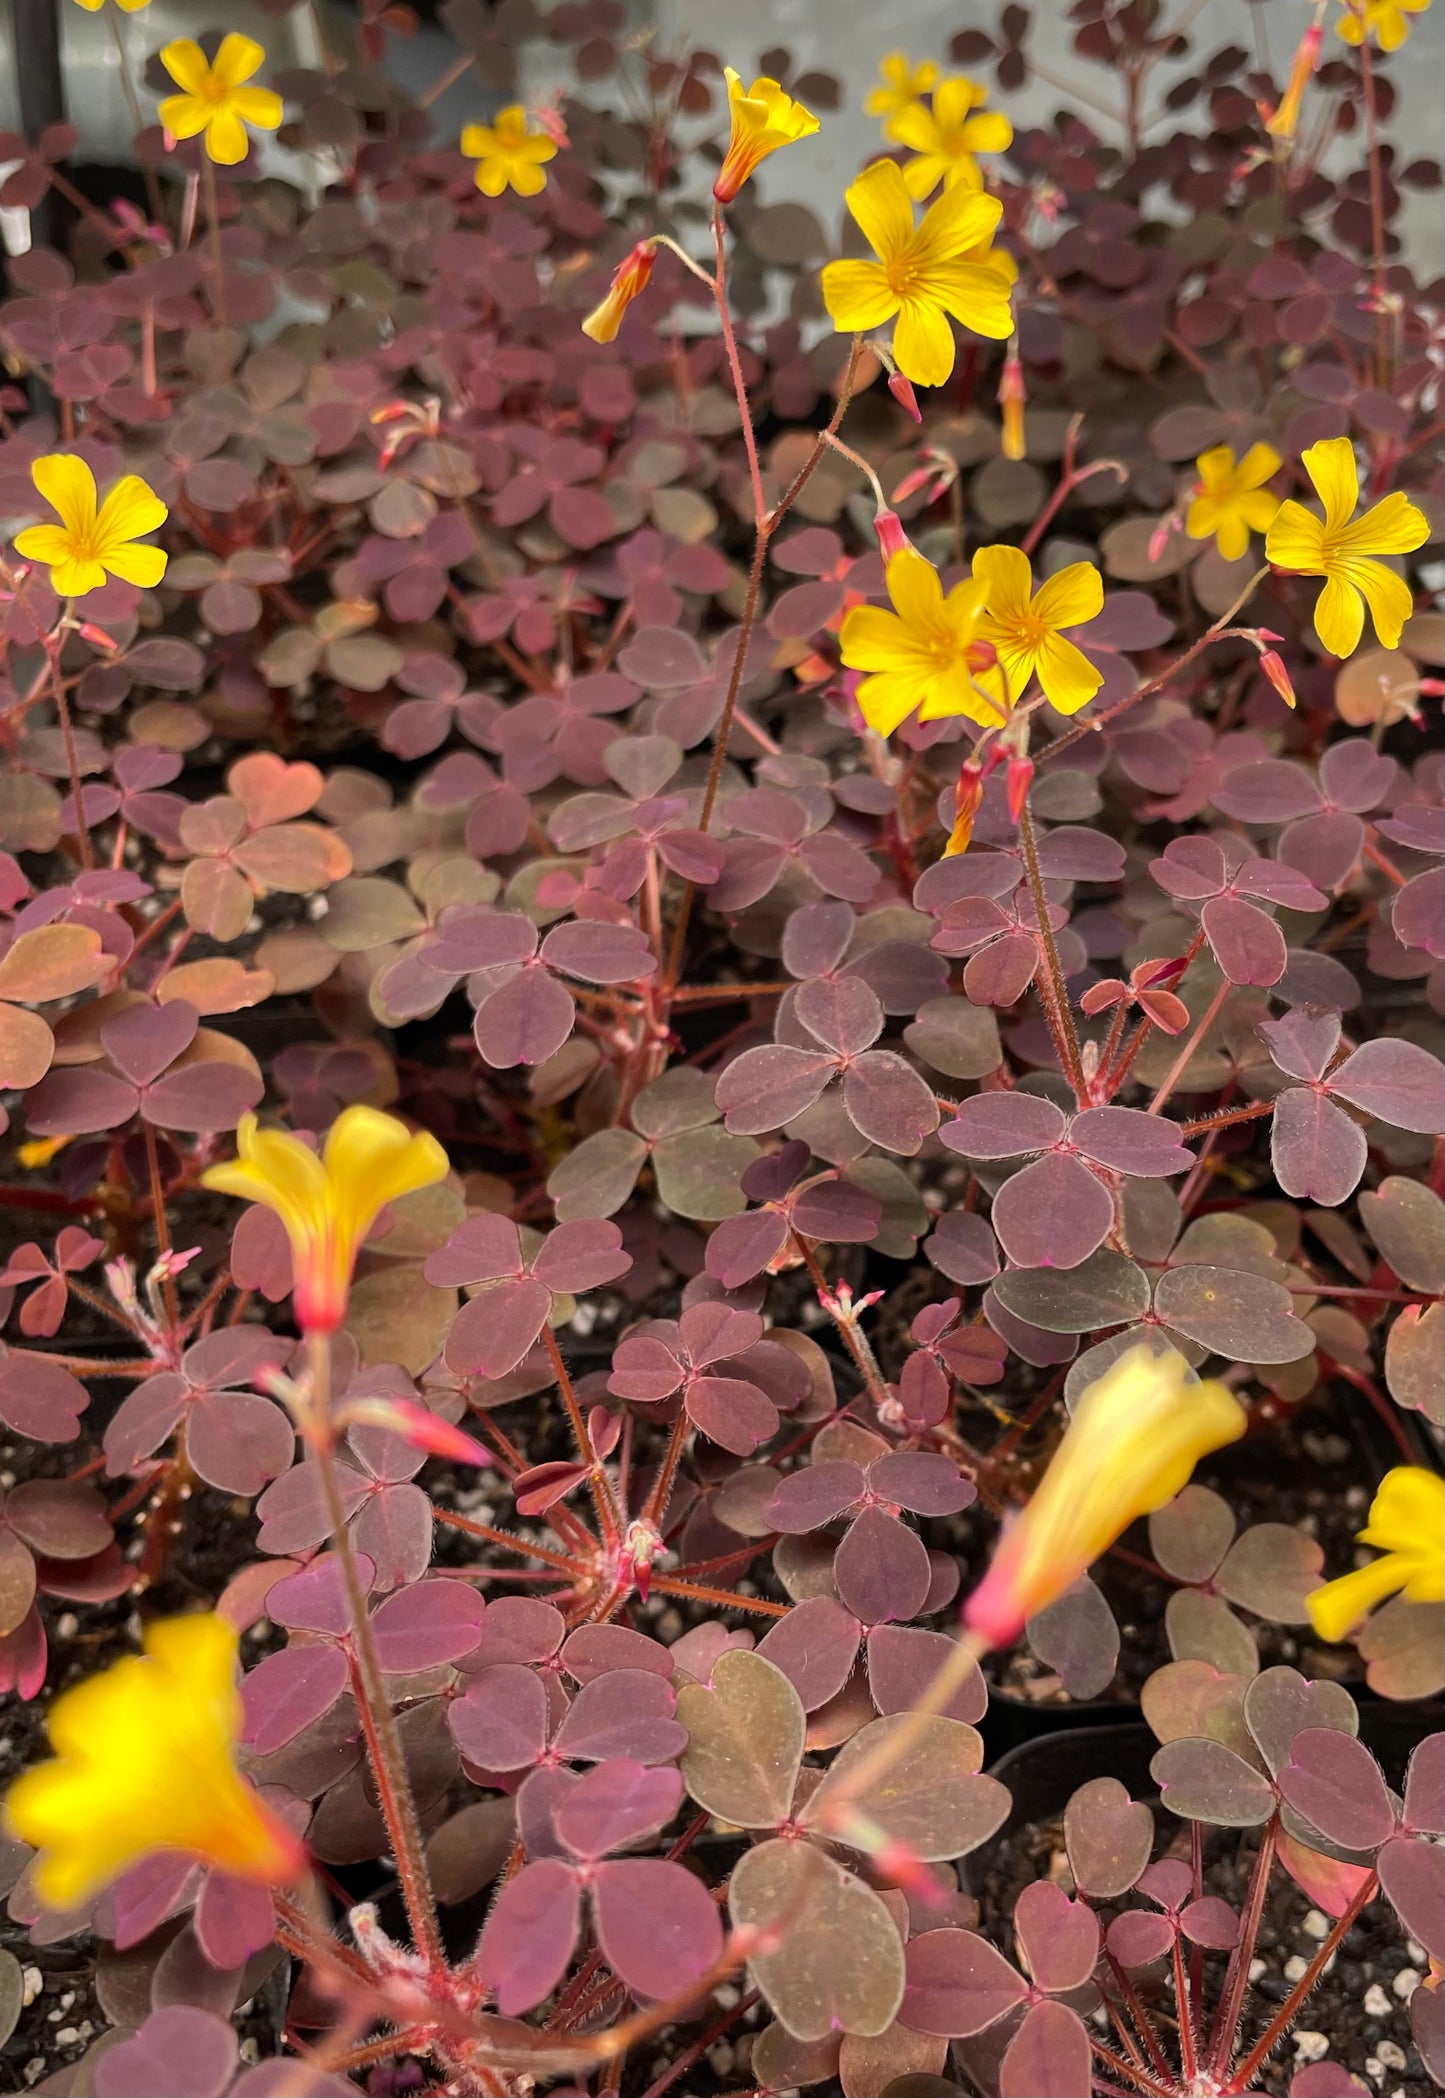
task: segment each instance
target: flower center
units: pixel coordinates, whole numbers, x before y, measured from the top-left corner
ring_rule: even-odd
[[[913,257],[906,251],[888,262],[885,267],[886,281],[891,292],[902,301],[912,297],[918,289],[921,273]]]

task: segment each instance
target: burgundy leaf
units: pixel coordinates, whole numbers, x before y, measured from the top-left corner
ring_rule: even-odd
[[[1105,1106],[1087,1110],[1075,1117],[1069,1132],[1069,1142],[1087,1158],[1132,1177],[1160,1178],[1191,1169],[1196,1160],[1182,1142],[1179,1125],[1162,1117],[1127,1108]]]
[[[488,1064],[497,1069],[544,1063],[567,1042],[575,1022],[576,1007],[570,993],[541,967],[523,968],[509,983],[492,993],[478,1009],[474,1024],[474,1036],[481,1055]]]
[[[555,1754],[570,1759],[599,1762],[621,1755],[649,1765],[668,1761],[678,1756],[687,1745],[687,1731],[674,1719],[675,1699],[670,1683],[652,1672],[622,1666],[584,1682],[560,1726],[553,1744]]]
[[[1232,984],[1267,986],[1277,983],[1284,973],[1288,957],[1285,938],[1274,920],[1242,898],[1226,895],[1206,901],[1201,913],[1201,923],[1219,968]]]
[[[1376,1849],[1393,1835],[1394,1815],[1378,1764],[1363,1744],[1348,1734],[1320,1726],[1301,1730],[1291,1744],[1289,1761],[1278,1773],[1277,1782],[1283,1798],[1329,1841],[1356,1853]]]
[[[939,1125],[939,1109],[931,1089],[916,1070],[895,1051],[867,1051],[844,1071],[842,1095],[844,1109],[857,1131],[884,1150],[911,1157]]]
[[[1445,1834],[1445,1733],[1438,1732],[1426,1737],[1412,1753],[1407,1773],[1402,1824],[1407,1831],[1438,1835]]]
[[[977,1488],[963,1476],[950,1458],[926,1451],[899,1451],[880,1457],[868,1468],[868,1489],[885,1501],[918,1515],[940,1517],[959,1512],[977,1500]]]
[[[918,1535],[879,1508],[865,1508],[851,1527],[834,1557],[834,1575],[840,1597],[847,1608],[866,1624],[907,1621],[920,1613],[927,1599],[933,1576],[928,1555]]]
[[[599,1948],[618,1977],[643,2001],[663,2001],[682,1994],[708,1972],[721,1957],[723,1938],[720,1914],[703,1881],[677,1862],[641,1858],[608,1862],[596,1868],[593,1885],[594,1918]]]
[[[884,1014],[874,991],[859,977],[850,975],[836,978],[821,977],[800,985],[794,996],[792,1009],[797,1019],[822,1046],[841,1055],[855,1055],[869,1047],[883,1029]]]
[[[626,1847],[662,1828],[680,1806],[684,1788],[679,1772],[670,1767],[649,1767],[631,1758],[620,1757],[598,1765],[578,1778],[555,1813],[553,1823],[557,1836],[576,1857],[589,1861]]]
[[[294,1646],[267,1656],[242,1680],[243,1722],[241,1737],[256,1754],[267,1755],[282,1747],[328,1711],[346,1688],[349,1673],[345,1656],[337,1645]]]
[[[862,1630],[859,1620],[829,1595],[816,1595],[804,1598],[775,1623],[756,1649],[761,1656],[783,1671],[797,1691],[806,1712],[817,1710],[840,1691],[852,1671]]]
[[[836,1058],[824,1051],[814,1052],[777,1043],[745,1051],[727,1066],[718,1080],[715,1097],[731,1132],[754,1136],[778,1129],[805,1111],[818,1098],[836,1069]]]
[[[785,1534],[801,1535],[824,1527],[862,1499],[866,1481],[860,1467],[848,1461],[832,1460],[813,1464],[787,1475],[778,1485],[766,1507],[766,1519],[773,1528]]]
[[[1341,1033],[1341,1022],[1338,1012],[1306,1003],[1296,1008],[1279,1019],[1261,1022],[1256,1031],[1269,1049],[1275,1064],[1287,1075],[1307,1083],[1323,1077],[1339,1044]]]
[[[1433,1843],[1410,1837],[1394,1837],[1384,1845],[1376,1862],[1382,1889],[1407,1929],[1436,1963],[1445,1961],[1445,1850]]]
[[[978,1159],[1006,1159],[1046,1149],[1062,1140],[1069,1126],[1066,1116],[1052,1101],[1033,1093],[1016,1091],[981,1093],[961,1103],[952,1121],[941,1131],[941,1141],[953,1150]]]
[[[622,984],[647,979],[655,973],[657,964],[649,939],[638,927],[616,925],[604,920],[571,921],[554,927],[542,942],[541,955],[546,964],[589,983]]]
[[[400,1589],[381,1603],[370,1619],[373,1639],[380,1666],[389,1673],[414,1673],[463,1658],[477,1646],[483,1617],[483,1599],[467,1582],[436,1577]]]
[[[1050,1153],[1012,1176],[995,1196],[991,1216],[994,1229],[1010,1260],[1022,1267],[1076,1268],[1103,1243],[1114,1223],[1114,1205],[1108,1190],[1079,1158]]]
[[[704,1376],[691,1380],[686,1389],[685,1404],[688,1417],[703,1434],[737,1456],[748,1456],[778,1430],[778,1413],[771,1400],[752,1383],[739,1378]]]
[[[1031,2005],[1005,2052],[999,2070],[999,2098],[1091,2098],[1093,2054],[1089,2033],[1077,2011],[1062,2003],[1044,2002]]]
[[[1328,1078],[1330,1091],[1392,1126],[1431,1136],[1445,1135],[1445,1069],[1436,1057],[1409,1040],[1382,1037],[1359,1046]]]
[[[548,1719],[546,1689],[540,1678],[525,1666],[503,1663],[474,1674],[463,1697],[450,1705],[447,1719],[455,1740],[468,1760],[485,1770],[503,1772],[527,1768],[541,1757],[547,1745]]]
[[[238,2041],[229,2023],[207,2011],[185,2004],[171,2004],[149,2015],[139,2030],[113,2047],[94,2065],[94,2088],[98,2098],[153,2098],[160,2091],[182,2089],[196,2098],[219,2098],[229,2085],[238,2060]]]
[[[296,1430],[289,1416],[272,1401],[253,1393],[229,1391],[201,1396],[187,1414],[185,1430],[186,1455],[199,1477],[224,1491],[252,1497],[290,1467],[295,1451]]]
[[[583,1220],[560,1224],[547,1238],[532,1264],[533,1275],[552,1290],[577,1293],[600,1286],[626,1273],[632,1264],[631,1256],[623,1250],[622,1233],[617,1226],[606,1220]]]
[[[875,1706],[881,1715],[908,1710],[917,1703],[952,1652],[954,1643],[947,1634],[922,1628],[876,1624],[867,1633],[867,1665],[869,1685]],[[945,1708],[943,1716],[976,1726],[987,1710],[988,1692],[980,1670],[976,1665]]]
[[[498,2011],[507,2018],[529,2010],[551,1993],[571,1960],[580,1923],[581,1889],[575,1870],[558,1859],[544,1858],[527,1864],[503,1889],[489,1915],[476,1949],[477,1975],[496,1993]]]
[[[906,1952],[907,1981],[900,2019],[910,2030],[963,2039],[986,2029],[1027,1999],[1027,1987],[1017,1972],[988,1942],[969,1930],[946,1928],[923,1932],[909,1941]]]
[[[1065,1993],[1081,1986],[1091,1978],[1099,1954],[1100,1936],[1097,1918],[1083,1901],[1070,1899],[1059,1886],[1048,1880],[1037,1880],[1023,1887],[1016,1901],[1013,1922],[1024,1958],[1036,1986],[1050,1992]]]
[[[496,1380],[509,1374],[522,1361],[545,1327],[552,1310],[552,1293],[546,1284],[528,1276],[485,1284],[469,1302],[463,1305],[449,1331],[444,1354],[449,1367],[461,1375],[479,1375]]]
[[[1368,1147],[1363,1130],[1322,1092],[1302,1086],[1285,1090],[1276,1100],[1271,1129],[1271,1155],[1277,1180],[1287,1196],[1334,1208],[1346,1200],[1358,1184],[1367,1163]]]

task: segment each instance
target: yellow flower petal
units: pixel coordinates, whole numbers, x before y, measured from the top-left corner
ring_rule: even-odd
[[[85,461],[71,454],[50,454],[34,460],[31,467],[31,479],[37,491],[57,512],[66,531],[76,538],[85,537],[94,529],[97,513],[97,489],[92,471]]]
[[[109,574],[142,588],[155,588],[164,577],[168,564],[168,557],[164,549],[144,544],[127,543],[105,550],[99,558],[102,566]]]
[[[185,94],[198,97],[204,95],[211,81],[211,69],[199,44],[187,37],[168,42],[160,51],[161,63],[172,79]]]
[[[919,265],[926,268],[960,260],[967,250],[991,241],[1002,219],[1002,201],[977,191],[958,189],[946,192],[930,206],[915,235],[913,252]]]
[[[1259,441],[1251,446],[1239,463],[1235,477],[1240,486],[1247,489],[1258,488],[1278,471],[1282,463],[1280,455],[1269,445]]]
[[[211,80],[218,86],[228,91],[239,87],[256,73],[265,60],[265,49],[252,38],[237,32],[230,32],[223,39],[211,69]]]
[[[931,268],[922,279],[922,295],[934,300],[973,333],[995,340],[1006,340],[1014,331],[1009,279],[1000,269],[956,261]]]
[[[1375,560],[1356,557],[1342,562],[1341,579],[1343,586],[1361,593],[1368,604],[1381,646],[1390,650],[1398,646],[1403,627],[1413,614],[1414,606],[1413,594],[1407,582],[1392,570]]]
[[[244,123],[257,129],[274,130],[278,128],[284,115],[284,104],[282,98],[270,88],[242,86],[231,91],[228,97],[229,107]]]
[[[1073,642],[1055,633],[1049,633],[1039,645],[1036,669],[1040,684],[1051,705],[1061,714],[1072,715],[1093,698],[1103,682],[1102,674]]]
[[[1322,573],[1325,529],[1322,522],[1295,500],[1285,500],[1268,530],[1265,552],[1270,564],[1287,571],[1308,574]]]
[[[1369,1612],[1404,1586],[1405,1568],[1390,1554],[1314,1590],[1305,1598],[1311,1621],[1318,1636],[1331,1643],[1339,1643]]]
[[[902,255],[914,235],[914,213],[901,170],[893,161],[872,163],[844,193],[849,212],[884,265]]]
[[[1085,624],[1098,617],[1103,610],[1104,594],[1102,578],[1098,569],[1088,562],[1079,562],[1067,566],[1045,581],[1033,600],[1033,613],[1053,630]]]
[[[107,495],[99,510],[95,530],[97,551],[102,559],[111,546],[138,538],[162,525],[169,515],[167,507],[142,478],[128,474],[117,482]]]
[[[1357,1533],[1358,1541],[1418,1559],[1424,1574],[1436,1582],[1437,1594],[1419,1599],[1438,1600],[1445,1585],[1445,1480],[1437,1473],[1418,1466],[1396,1466],[1382,1480],[1370,1508],[1367,1526]]]
[[[1301,455],[1301,461],[1324,505],[1326,533],[1335,533],[1342,529],[1353,516],[1359,497],[1358,472],[1353,445],[1347,437],[1317,441]]]
[[[1351,656],[1359,644],[1363,632],[1364,604],[1360,591],[1341,577],[1332,575],[1327,578],[1316,604],[1314,622],[1317,634],[1327,650],[1341,659]]]
[[[931,387],[943,384],[952,373],[955,361],[955,342],[948,320],[940,305],[909,297],[903,301],[895,328],[893,343],[894,356],[903,375],[916,384]]]
[[[185,140],[198,135],[208,127],[212,113],[210,106],[198,97],[183,93],[165,98],[159,103],[158,116],[164,131],[177,140]]]
[[[245,159],[249,144],[248,134],[240,118],[228,104],[214,110],[206,127],[205,143],[207,153],[213,164],[229,166],[236,165]]]
[[[545,188],[547,179],[542,167],[519,157],[513,163],[510,170],[510,185],[516,195],[533,196],[541,193]]]
[[[18,553],[27,560],[52,565],[67,561],[71,558],[72,537],[64,527],[55,525],[37,525],[23,530],[15,535],[13,543]]]
[[[1339,533],[1339,546],[1344,553],[1373,555],[1404,554],[1418,549],[1429,537],[1429,525],[1424,513],[1401,492],[1393,492]]]
[[[988,613],[995,619],[1005,621],[1026,616],[1032,599],[1033,583],[1029,558],[1017,547],[999,544],[979,548],[973,555],[971,565],[972,574],[986,585]]]
[[[862,332],[882,325],[898,311],[898,300],[888,283],[886,272],[880,264],[859,260],[840,260],[824,265],[820,280],[825,306],[838,331]]]

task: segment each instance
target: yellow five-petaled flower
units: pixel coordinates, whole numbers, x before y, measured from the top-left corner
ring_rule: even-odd
[[[459,145],[464,156],[477,160],[475,187],[488,197],[499,197],[509,188],[518,195],[533,196],[541,193],[547,184],[543,166],[556,156],[558,143],[546,130],[530,128],[525,108],[512,104],[499,112],[491,125],[474,124],[464,127]]]
[[[964,1624],[992,1647],[1011,1644],[1027,1619],[1059,1599],[1136,1518],[1154,1512],[1181,1491],[1202,1456],[1239,1438],[1248,1422],[1244,1407],[1222,1383],[1193,1381],[1183,1358],[1171,1350],[1158,1354],[1145,1344],[1134,1346],[1084,1391],[1039,1486],[1021,1513],[1007,1523],[984,1579],[965,1605]]]
[[[1346,0],[1344,14],[1338,26],[1338,33],[1345,42],[1358,46],[1370,37],[1385,52],[1392,52],[1402,46],[1409,34],[1409,23],[1405,17],[1426,12],[1432,0]]]
[[[978,335],[1003,341],[1014,332],[1009,296],[1016,271],[1011,257],[988,246],[1003,214],[1000,201],[962,185],[944,191],[915,227],[913,203],[898,165],[888,160],[871,164],[845,193],[849,210],[873,248],[877,260],[841,260],[828,263],[820,275],[825,304],[837,330],[863,333],[896,318],[892,352],[905,378],[926,387],[944,384],[954,368],[955,346],[950,316]]]
[[[248,149],[247,125],[264,130],[277,130],[283,116],[283,100],[271,89],[248,85],[266,57],[262,45],[235,31],[223,38],[213,62],[208,62],[200,46],[193,39],[176,39],[161,48],[161,62],[181,92],[163,99],[158,108],[162,127],[173,139],[184,140],[204,133],[205,150],[211,162],[231,166],[244,160]]]
[[[764,158],[780,148],[817,133],[820,120],[801,103],[788,96],[776,80],[761,75],[746,89],[739,75],[729,66],[725,71],[731,129],[728,147],[712,193],[720,204],[733,200]]]
[[[1445,1479],[1420,1467],[1396,1467],[1385,1476],[1370,1507],[1368,1525],[1356,1534],[1359,1541],[1378,1548],[1383,1556],[1314,1590],[1306,1600],[1317,1634],[1332,1643],[1342,1640],[1366,1615],[1388,1597],[1402,1591],[1408,1601],[1423,1603],[1445,1600]]]
[[[254,1115],[243,1116],[237,1130],[238,1160],[209,1168],[201,1177],[205,1187],[268,1207],[280,1217],[291,1241],[294,1270],[293,1298],[297,1320],[305,1333],[333,1332],[344,1316],[357,1252],[385,1205],[444,1178],[450,1166],[445,1150],[430,1133],[412,1133],[400,1120],[367,1106],[344,1109],[330,1128],[320,1156],[293,1134],[260,1128]]]
[[[1280,498],[1272,494],[1265,485],[1280,468],[1280,455],[1265,443],[1254,443],[1237,463],[1228,444],[1217,445],[1195,459],[1200,481],[1185,518],[1188,536],[1195,539],[1214,538],[1221,557],[1237,561],[1247,553],[1251,531],[1267,532],[1281,506]]]
[[[1073,563],[1046,580],[1035,594],[1028,556],[1015,546],[997,545],[978,549],[972,560],[972,574],[987,587],[986,611],[979,632],[994,647],[1007,681],[1010,703],[1021,699],[1035,673],[1050,704],[1061,714],[1074,714],[1092,698],[1102,683],[1102,674],[1061,630],[1082,625],[1099,616],[1104,603],[1102,577],[1092,563]]]
[[[220,1616],[205,1614],[154,1622],[144,1634],[144,1655],[128,1658],[56,1698],[46,1723],[55,1758],[23,1774],[7,1795],[4,1818],[9,1832],[41,1852],[31,1874],[37,1895],[51,1909],[71,1910],[150,1853],[173,1849],[250,1881],[284,1886],[305,1871],[304,1853],[295,1836],[238,1773],[232,1757],[242,1715],[236,1674],[237,1636]]]
[[[894,610],[863,604],[847,611],[840,630],[840,652],[845,666],[866,672],[856,698],[866,721],[878,734],[889,735],[917,709],[924,720],[960,716],[996,726],[1007,718],[1007,694],[993,649],[980,639],[987,585],[977,579],[959,582],[945,597],[937,570],[912,548],[905,548],[888,561],[885,578]]]
[[[1013,142],[1013,128],[1001,113],[982,110],[987,90],[963,75],[942,80],[933,94],[931,108],[917,101],[900,110],[887,127],[889,135],[916,155],[904,166],[904,179],[911,195],[919,201],[929,196],[942,180],[949,188],[961,183],[977,189],[983,181],[976,157],[979,152],[1002,152]]]
[[[879,61],[879,84],[868,93],[864,106],[866,114],[885,119],[895,117],[932,90],[938,81],[939,68],[933,61],[923,60],[914,65],[903,51],[892,51]]]
[[[83,460],[70,454],[50,454],[33,461],[30,475],[37,491],[59,516],[60,524],[37,524],[18,533],[14,546],[24,558],[50,567],[52,586],[60,597],[79,597],[103,586],[108,574],[146,589],[159,583],[167,568],[167,555],[161,548],[138,543],[142,535],[158,528],[168,517],[167,507],[140,477],[128,474],[119,480],[100,504],[94,474]]]
[[[1414,606],[1409,583],[1374,556],[1407,554],[1421,546],[1430,534],[1425,514],[1401,492],[1392,493],[1355,520],[1359,497],[1358,473],[1353,446],[1347,437],[1320,440],[1302,453],[1302,462],[1325,509],[1322,521],[1293,499],[1283,502],[1267,532],[1266,557],[1277,569],[1326,578],[1315,608],[1314,627],[1325,648],[1338,658],[1350,657],[1361,640],[1366,601],[1383,648],[1394,649]]]

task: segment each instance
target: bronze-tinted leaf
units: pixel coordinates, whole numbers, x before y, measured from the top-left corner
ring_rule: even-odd
[[[820,2041],[833,2031],[871,2036],[887,2030],[902,2004],[905,1984],[904,1953],[897,1926],[880,1896],[810,1844],[771,1840],[744,1854],[732,1871],[728,1901],[734,1926],[760,1929],[786,1918],[786,1928],[767,1935],[749,1960],[750,1973],[781,2024],[799,2041]]]
[[[718,1819],[739,1827],[774,1827],[790,1814],[806,1729],[805,1710],[796,1690],[782,1670],[752,1651],[737,1648],[721,1655],[713,1668],[711,1685],[685,1683],[678,1692],[677,1717],[690,1736],[679,1766],[691,1797]]]

